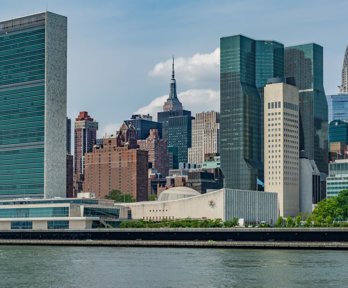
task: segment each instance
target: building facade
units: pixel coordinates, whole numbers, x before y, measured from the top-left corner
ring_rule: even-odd
[[[206,154],[220,154],[220,112],[211,111],[209,112],[205,112],[197,113],[195,117],[192,121],[192,147],[188,149],[188,163],[203,164]]]
[[[334,120],[330,123],[329,128],[329,141],[330,145],[332,143],[339,142],[343,143],[347,145],[348,143],[348,122],[340,120]]]
[[[279,215],[277,199],[277,193],[263,192],[232,189],[222,189],[200,195],[195,191],[190,192],[188,187],[178,187],[169,189],[161,193],[158,201],[151,201],[136,203],[129,203],[123,204],[132,211],[132,219],[138,219],[156,221],[175,219],[184,219],[188,218],[195,219],[220,219],[224,221],[232,220],[234,218],[244,219],[246,223],[260,223],[264,221],[270,225],[274,225]],[[169,198],[173,200],[165,200]]]
[[[342,159],[340,160],[336,160],[333,162],[329,164],[329,174],[326,180],[326,197],[328,198],[337,196],[342,190],[344,190],[348,189],[348,159]]]
[[[321,197],[321,188],[320,173],[316,165],[314,160],[310,160],[306,158],[300,157],[299,164],[300,162],[300,212],[308,215],[313,212],[314,204],[316,204],[320,201],[326,197]]]
[[[94,120],[86,111],[82,111],[75,120],[74,139],[75,139],[74,146],[74,178],[75,193],[81,192],[84,179],[85,158],[85,154],[93,151],[93,147],[96,143],[96,139],[98,127],[98,122],[94,121]]]
[[[256,41],[250,38],[240,35],[220,38],[220,113],[221,111],[220,139],[221,167],[225,176],[225,187],[230,188],[255,190],[259,179],[263,180],[263,105],[262,107],[263,99],[262,91],[267,79],[273,77],[283,77],[283,45],[277,42],[271,41]]]
[[[149,114],[147,115],[133,114],[135,115],[132,115],[130,120],[123,121],[127,124],[131,124],[135,127],[137,134],[137,139],[140,140],[144,140],[149,136],[151,128],[152,129],[157,129],[159,137],[162,138],[162,124],[158,122],[154,121],[152,121],[152,117]]]
[[[98,198],[104,198],[113,190],[118,190],[124,194],[129,194],[137,201],[146,201],[148,197],[148,152],[137,149],[136,138],[136,132],[133,126],[129,127],[125,122],[121,127],[116,137],[103,139],[103,144],[94,147],[92,152],[86,153],[85,172],[85,180],[83,186],[85,192],[94,192]]]
[[[300,116],[300,151],[304,151],[305,157],[316,162],[318,169],[322,172],[327,174],[328,168],[328,108],[323,83],[323,49],[320,45],[313,44],[307,44],[289,47],[285,48],[285,76],[294,78],[296,85],[299,90]]]
[[[168,176],[169,168],[169,158],[167,141],[160,138],[159,133],[157,129],[151,129],[149,132],[149,136],[144,140],[138,140],[137,143],[139,145],[139,149],[142,150],[148,151],[148,156],[149,168],[155,169],[159,173],[164,177]]]
[[[177,92],[174,68],[174,60],[173,58],[172,73],[172,78],[170,84],[170,91],[169,96],[163,107],[163,112],[158,112],[157,116],[158,120],[162,125],[162,133],[163,139],[168,141],[168,150],[170,154],[170,168],[178,168],[180,162],[188,163],[188,150],[191,146],[192,140],[192,119],[191,112],[183,109],[183,107],[177,96]]]
[[[20,229],[33,230],[74,229],[109,228],[115,226],[118,221],[128,219],[128,209],[122,206],[114,205],[113,201],[90,199],[70,199],[61,198],[57,199],[35,199],[29,200],[27,199],[0,201],[0,230],[16,230]]]
[[[10,198],[21,197],[65,197],[66,191],[66,100],[67,66],[67,18],[50,12],[46,12],[0,22],[0,180],[0,197]]]
[[[348,121],[348,94],[339,94],[335,95],[330,95],[327,97],[328,107],[328,115],[329,123],[334,120],[337,120]]]
[[[275,83],[267,84],[264,89],[264,153],[265,165],[264,169],[265,175],[265,180],[264,184],[265,191],[278,193],[279,208],[281,216],[296,216],[299,212],[299,108],[298,91],[296,87],[285,83]]]

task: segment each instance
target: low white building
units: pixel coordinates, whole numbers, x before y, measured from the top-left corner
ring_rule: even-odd
[[[190,218],[193,219],[220,219],[224,221],[230,220],[234,218],[242,218],[249,223],[258,223],[264,221],[270,224],[274,224],[279,216],[278,200],[277,193],[254,191],[231,189],[222,189],[204,194],[200,194],[194,190],[187,187],[175,187],[167,190],[161,193],[158,201],[152,201],[132,203],[119,203],[116,205],[124,205],[131,209],[132,219],[154,221],[180,219]]]
[[[115,206],[113,201],[106,200],[90,199],[67,198],[37,199],[27,198],[29,199],[22,199],[4,200],[0,201],[0,230],[10,230],[21,229],[38,230],[61,229],[87,229],[103,227],[109,227],[113,226],[112,224],[120,220],[128,218],[128,209],[123,206]]]

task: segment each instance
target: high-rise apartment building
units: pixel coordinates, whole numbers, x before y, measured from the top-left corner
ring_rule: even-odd
[[[162,133],[163,139],[168,141],[168,150],[171,155],[170,157],[172,160],[171,162],[172,164],[170,168],[177,168],[180,162],[186,163],[188,160],[188,150],[191,146],[192,137],[192,133],[191,112],[183,109],[182,105],[177,96],[176,82],[175,78],[174,67],[174,60],[173,58],[172,72],[172,76],[170,84],[170,91],[169,96],[165,103],[163,107],[163,112],[158,112],[158,120],[162,125]]]
[[[270,191],[278,193],[279,210],[281,216],[296,216],[299,212],[299,130],[299,107],[298,92],[297,87],[276,81],[266,85],[264,91],[264,161],[265,191],[270,192]]]
[[[283,65],[284,49],[282,44],[274,41],[257,41],[241,35],[220,38],[220,104],[221,108],[220,139],[221,167],[225,177],[225,187],[240,189],[249,189],[253,190],[257,189],[258,179],[263,180],[263,130],[262,126],[263,112],[263,88],[268,78],[277,77],[283,77]]]
[[[138,140],[137,143],[139,145],[139,149],[142,150],[148,151],[148,162],[150,163],[150,167],[154,169],[164,177],[168,176],[169,170],[169,162],[168,145],[166,140],[160,138],[159,133],[157,129],[151,129],[149,132],[149,136],[144,140]]]
[[[133,114],[135,115],[132,115],[130,120],[123,121],[127,124],[131,124],[135,127],[137,134],[137,139],[141,140],[145,140],[149,135],[151,129],[156,129],[158,132],[159,137],[162,138],[162,124],[158,122],[154,121],[152,121],[152,117],[149,114],[147,115]]]
[[[323,83],[323,48],[315,43],[307,44],[289,47],[285,48],[285,76],[294,78],[296,85],[299,90],[300,116],[300,150],[304,152],[304,156],[310,160],[314,160],[320,172],[327,173],[328,169],[328,108]]]
[[[66,106],[67,60],[67,18],[50,12],[46,12],[0,22],[0,197],[12,198],[17,197],[42,197],[49,198],[57,196],[65,198],[66,192]]]
[[[209,111],[211,112],[205,112],[197,113],[194,120],[192,120],[192,147],[188,149],[188,163],[202,164],[205,160],[205,154],[218,154],[220,151],[219,147],[220,135],[220,112]]]
[[[78,180],[83,180],[84,169],[85,163],[85,154],[93,151],[93,146],[96,142],[96,135],[98,128],[98,122],[94,121],[94,119],[85,111],[81,111],[75,121],[75,130],[74,134],[75,138],[74,161],[74,173]]]
[[[98,198],[104,198],[113,190],[118,190],[122,193],[132,195],[133,199],[137,201],[145,201],[148,197],[148,152],[137,148],[136,131],[132,125],[127,125],[125,122],[121,127],[116,137],[112,138],[104,138],[102,145],[96,145],[91,153],[86,153],[85,172],[84,191],[94,192]]]

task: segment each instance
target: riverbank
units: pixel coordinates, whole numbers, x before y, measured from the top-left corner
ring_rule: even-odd
[[[348,250],[348,242],[295,242],[251,241],[176,241],[157,241],[137,240],[133,241],[117,240],[36,240],[16,239],[8,240],[0,239],[0,245],[22,245],[45,246],[82,246],[105,247],[132,247],[165,248],[221,248],[230,249],[234,248],[243,249],[241,248],[250,249],[303,249]]]

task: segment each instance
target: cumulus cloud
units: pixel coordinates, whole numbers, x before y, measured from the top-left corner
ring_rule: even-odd
[[[211,88],[211,86],[217,87],[219,83],[219,72],[220,50],[218,47],[213,52],[205,54],[197,53],[190,57],[181,57],[175,58],[175,69],[176,75],[180,82],[178,83],[188,84],[192,87],[196,87],[203,88],[201,87]],[[168,59],[155,65],[149,73],[150,76],[155,77],[161,77],[168,78],[169,75],[171,75],[172,63],[172,59]]]
[[[219,91],[210,89],[192,89],[179,93],[178,97],[182,103],[184,107],[184,109],[189,110],[195,113],[206,111],[212,111],[210,110],[218,111],[220,110],[220,106]],[[149,103],[149,104],[138,109],[134,114],[148,114],[152,115],[154,120],[158,119],[157,118],[157,112],[163,111],[163,105],[169,95],[165,95],[156,98]]]

